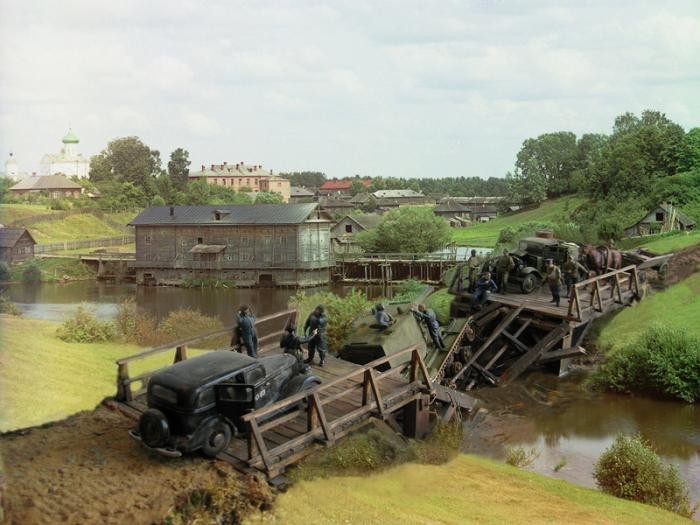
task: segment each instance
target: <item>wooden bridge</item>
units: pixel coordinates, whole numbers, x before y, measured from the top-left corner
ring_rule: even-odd
[[[245,415],[243,419],[247,427],[247,435],[234,437],[229,448],[218,456],[243,472],[260,471],[273,478],[282,473],[287,466],[293,464],[312,452],[316,443],[330,444],[349,433],[372,416],[382,418],[394,428],[412,437],[422,437],[427,427],[430,396],[434,391],[427,369],[416,346],[409,346],[400,352],[360,366],[329,356],[323,369],[314,367],[313,373],[322,379],[321,385]],[[161,366],[187,359],[188,349],[207,339],[230,335],[232,327],[161,346],[118,360],[116,404],[122,411],[137,419],[146,408],[145,397],[147,381],[157,370],[147,370],[132,376],[129,367],[158,356]],[[287,322],[297,312],[290,310],[259,318],[256,324],[260,333],[266,333],[259,341],[261,355],[279,350],[278,341]],[[395,365],[384,373],[375,369],[390,361]],[[399,366],[395,364],[397,357],[404,360]]]
[[[362,254],[342,254],[336,255],[334,279],[347,282],[388,283],[413,279],[423,282],[435,284],[440,282],[445,271],[465,261],[467,257],[460,257],[454,253],[431,254],[387,253],[366,253]]]

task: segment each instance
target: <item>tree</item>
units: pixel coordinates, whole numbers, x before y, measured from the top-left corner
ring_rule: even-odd
[[[181,148],[177,148],[171,153],[169,162],[168,163],[168,174],[174,185],[178,189],[182,189],[188,184],[189,167],[191,163],[189,159],[189,152]]]
[[[507,199],[510,203],[514,203],[526,205],[537,204],[547,199],[546,184],[546,180],[538,174],[532,174],[527,178],[517,167],[513,172],[507,172],[505,179],[508,190]]]
[[[112,140],[102,152],[91,159],[89,176],[92,181],[96,182],[113,180],[119,182],[127,182],[141,186],[146,191],[152,190],[155,177],[161,173],[161,164],[160,153],[156,150],[152,150],[137,137],[126,137]]]
[[[694,127],[686,133],[684,144],[679,160],[679,171],[689,171],[700,167],[700,127]]]
[[[572,191],[571,182],[571,176],[577,165],[577,145],[575,133],[563,132],[548,133],[541,135],[535,139],[526,139],[517,155],[517,159],[515,164],[518,175],[525,181],[540,185],[544,183],[545,190],[548,197],[555,197]]]
[[[322,185],[327,180],[325,173],[319,172],[303,171],[299,172],[279,173],[279,176],[289,179],[291,185],[312,188],[316,188]]]
[[[366,191],[366,189],[364,185],[360,179],[356,179],[352,181],[352,182],[349,190],[351,195],[354,196],[365,191]]]
[[[400,207],[389,212],[384,216],[375,229],[358,234],[358,240],[365,251],[376,252],[394,252],[429,253],[444,247],[449,241],[451,237],[449,227],[445,220],[433,214],[432,209],[420,207]]]
[[[258,192],[255,198],[255,204],[276,204],[283,203],[283,198],[281,194],[272,192]]]

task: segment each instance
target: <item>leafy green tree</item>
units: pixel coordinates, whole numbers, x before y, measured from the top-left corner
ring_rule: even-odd
[[[395,252],[426,253],[435,251],[445,246],[451,238],[449,227],[447,222],[433,214],[432,209],[420,207],[400,207],[385,214],[375,229],[358,234],[358,240],[365,251],[372,252]]]
[[[512,203],[516,203],[526,205],[537,204],[547,199],[546,184],[546,180],[537,174],[531,174],[528,178],[517,168],[512,172],[507,172],[505,179],[508,190],[507,200]]]
[[[686,133],[684,146],[679,159],[679,171],[689,171],[700,167],[700,127],[694,127]]]
[[[354,180],[353,180],[350,187],[350,194],[354,196],[365,191],[366,189],[364,185],[360,179],[359,178]]]
[[[94,182],[107,181],[127,182],[141,186],[147,192],[154,190],[153,180],[161,173],[161,164],[160,153],[156,150],[152,150],[137,137],[126,137],[113,140],[101,153],[93,157],[90,164],[89,178]]]
[[[361,210],[366,213],[371,213],[377,210],[378,206],[376,198],[372,195],[370,194],[367,201],[363,204],[361,206]]]
[[[563,132],[548,133],[541,135],[535,139],[528,139],[524,141],[516,160],[516,171],[523,181],[534,184],[544,185],[547,196],[552,197],[571,192],[571,176],[577,165],[577,143],[575,133]]]
[[[157,195],[152,199],[151,204],[152,206],[156,206],[157,207],[161,206],[165,206],[165,200],[159,195]]]
[[[299,172],[279,173],[279,176],[289,179],[291,185],[309,188],[317,188],[325,182],[327,178],[325,173],[308,171]]]
[[[276,204],[283,203],[283,198],[281,194],[273,192],[259,192],[255,198],[255,204]]]
[[[171,153],[169,162],[168,163],[168,174],[174,185],[177,189],[181,190],[188,184],[189,167],[191,163],[189,159],[189,152],[181,148],[177,148]]]

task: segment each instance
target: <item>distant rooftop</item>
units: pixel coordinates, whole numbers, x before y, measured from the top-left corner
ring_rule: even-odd
[[[191,206],[168,206],[147,208],[131,221],[130,225],[181,225],[204,224],[243,225],[300,224],[308,220],[317,207],[315,203],[305,204],[271,204],[249,205],[213,205]]]
[[[35,176],[27,177],[22,180],[10,188],[10,191],[15,190],[41,190],[64,189],[81,189],[82,187],[65,176],[60,174],[55,175]]]
[[[242,162],[231,164],[224,162],[221,164],[212,164],[208,166],[202,164],[200,170],[189,170],[189,177],[204,177],[211,176],[215,177],[230,176],[243,176],[247,177],[256,176],[274,176],[273,170],[263,169],[263,165],[248,165]]]
[[[399,189],[397,190],[379,190],[374,192],[373,194],[375,198],[389,199],[396,198],[420,198],[424,197],[424,195],[411,189]]]

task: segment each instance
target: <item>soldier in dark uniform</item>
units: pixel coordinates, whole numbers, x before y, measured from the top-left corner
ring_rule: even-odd
[[[258,342],[256,329],[255,325],[256,319],[247,305],[241,305],[239,310],[238,323],[234,330],[233,336],[230,345],[240,351],[242,346],[244,346],[248,355],[257,359],[257,352]]]
[[[566,296],[569,297],[571,287],[578,282],[579,278],[579,271],[577,263],[573,260],[570,254],[567,254],[564,264],[562,266],[564,277],[564,281],[566,288]]]
[[[499,293],[505,294],[508,282],[509,274],[515,267],[515,263],[512,257],[509,255],[508,250],[504,249],[496,264],[496,284],[497,284]]]
[[[471,304],[472,308],[480,308],[487,299],[489,293],[497,291],[498,288],[496,284],[491,278],[490,272],[484,272],[476,283],[475,290],[472,296]]]
[[[375,320],[375,326],[381,330],[383,330],[387,328],[393,324],[394,320],[392,316],[386,312],[383,304],[380,303],[375,306],[374,310]]]
[[[440,333],[440,328],[434,311],[426,308],[425,304],[419,304],[417,308],[411,310],[418,319],[424,321],[428,329],[428,331],[435,348],[439,350],[444,350],[445,346]]]
[[[301,345],[306,344],[316,336],[318,332],[314,330],[309,337],[299,337],[296,333],[296,325],[293,323],[289,323],[285,329],[286,333],[282,337],[280,341],[280,346],[285,352],[294,356],[297,358],[300,372],[308,368],[304,363]]]
[[[555,303],[557,307],[560,305],[561,272],[558,266],[555,265],[553,259],[547,259],[546,264],[547,264],[546,271],[546,277],[552,297],[551,302]]]
[[[304,326],[304,332],[307,337],[316,330],[317,334],[310,339],[308,346],[309,357],[303,362],[309,364],[313,363],[316,351],[318,351],[320,360],[319,366],[324,367],[326,352],[328,351],[327,334],[326,332],[327,328],[328,320],[325,314],[323,305],[318,305],[308,317]]]

